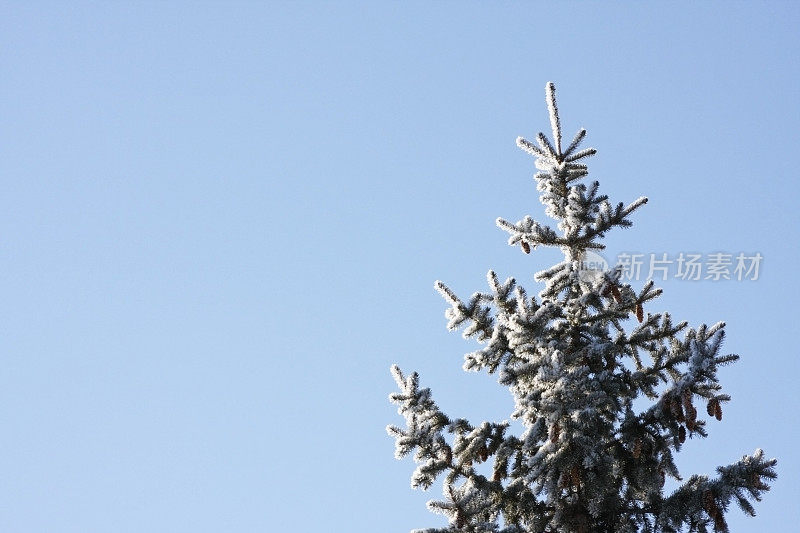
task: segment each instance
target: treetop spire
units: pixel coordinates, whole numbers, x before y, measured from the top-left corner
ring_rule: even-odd
[[[552,82],[545,88],[554,142],[539,132],[536,145],[520,137],[516,144],[536,158],[536,180],[547,215],[559,221],[556,229],[526,217],[514,224],[499,217],[496,224],[510,234],[508,242],[528,253],[538,245],[560,246],[566,259],[536,274],[535,279],[545,285],[535,299],[511,277],[502,282],[493,269],[487,275],[489,289],[462,300],[440,280],[434,285],[447,302],[447,327],[479,342],[479,349],[464,356],[463,370],[493,373],[515,398],[511,418],[521,421],[524,432],[511,436],[508,421],[473,424],[465,419],[448,417],[432,399],[431,390],[420,387],[418,374],[403,374],[396,365],[391,369],[400,390],[389,397],[406,421],[406,428],[389,426],[398,459],[413,451],[417,467],[412,476],[412,487],[427,489],[443,474],[443,501],[430,501],[427,507],[449,519],[446,527],[415,530],[419,533],[630,533],[729,532],[725,516],[733,501],[747,514],[754,514],[753,504],[770,488],[767,482],[776,478],[776,459],[766,459],[761,449],[717,470],[717,476],[693,475],[684,481],[674,457],[690,439],[708,437],[709,426],[722,421],[722,404],[731,400],[718,381],[717,368],[735,361],[740,356],[721,352],[725,323],[689,328],[686,322],[673,323],[670,313],[646,312],[661,292],[650,280],[638,291],[620,280],[614,269],[592,278],[581,277],[577,264],[586,250],[604,247],[599,241],[611,228],[631,226],[630,215],[648,199],[612,206],[595,181],[587,185],[577,181],[589,173],[582,160],[596,153],[594,149],[577,149],[587,134],[582,128],[562,153],[561,125]],[[670,493],[664,489],[667,477],[683,483]]]

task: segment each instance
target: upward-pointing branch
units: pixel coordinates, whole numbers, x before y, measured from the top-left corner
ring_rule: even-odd
[[[561,156],[561,128],[555,96],[555,86],[553,82],[548,82],[546,86],[546,98],[549,112],[549,116],[553,135],[553,139],[555,143],[556,155]]]

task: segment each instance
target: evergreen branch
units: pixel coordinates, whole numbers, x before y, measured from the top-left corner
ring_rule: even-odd
[[[550,142],[544,134],[540,132],[537,136],[540,148],[551,158],[557,161],[559,156],[557,151]]]
[[[580,144],[585,137],[587,133],[586,129],[581,128],[577,133],[568,147],[563,153],[564,156],[569,156]]]
[[[563,239],[558,237],[555,231],[551,228],[547,226],[543,226],[529,217],[526,217],[515,224],[509,222],[501,218],[496,219],[496,225],[511,234],[508,241],[509,245],[513,246],[519,243],[525,243],[533,249],[540,245],[551,246],[563,245],[567,242]]]
[[[546,158],[550,156],[544,151],[537,146],[522,137],[517,137],[516,143],[518,147],[532,155],[539,157]]]
[[[624,204],[619,203],[612,213],[606,201],[602,204],[593,224],[586,227],[584,239],[591,239],[604,236],[605,232],[615,226],[624,227],[629,227],[631,223],[627,218],[632,212],[648,202],[647,197],[641,197],[624,208]]]
[[[556,147],[555,154],[561,156],[561,131],[560,120],[555,95],[555,86],[552,82],[548,82],[546,86],[546,98],[553,137]]]
[[[596,154],[597,150],[593,148],[589,148],[580,151],[572,155],[565,157],[563,161],[569,162],[573,162]]]
[[[451,308],[446,310],[445,315],[449,319],[447,328],[451,331],[457,329],[466,322],[470,322],[462,334],[466,338],[476,336],[479,341],[490,339],[495,335],[494,321],[491,316],[489,307],[481,304],[485,296],[477,292],[473,295],[468,304],[464,304],[443,282],[436,280],[435,289],[451,304]]]
[[[749,500],[760,501],[762,494],[771,488],[764,482],[764,478],[771,480],[777,477],[774,467],[777,463],[776,459],[764,460],[762,450],[757,449],[753,455],[743,457],[740,461],[725,467],[718,467],[719,478],[711,480],[704,476],[693,476],[664,501],[657,522],[663,527],[681,528],[683,524],[691,525],[692,521],[697,524],[713,522],[715,531],[725,532],[729,531],[724,515],[731,501],[735,500],[746,514],[755,515],[754,509]]]

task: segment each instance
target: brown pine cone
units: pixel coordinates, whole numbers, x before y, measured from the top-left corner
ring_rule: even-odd
[[[557,442],[559,438],[561,429],[560,425],[557,421],[551,428],[550,433],[550,440],[553,442]]]
[[[478,455],[481,463],[487,460],[488,456],[488,450],[486,446],[485,445],[480,448]]]
[[[708,401],[707,406],[707,412],[709,416],[715,416],[715,405],[717,401],[714,399]]]

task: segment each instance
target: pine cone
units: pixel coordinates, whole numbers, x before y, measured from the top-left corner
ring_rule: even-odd
[[[529,254],[531,250],[529,245],[527,242],[523,241],[522,240],[521,245],[522,250],[525,254]]]
[[[714,415],[717,420],[720,421],[722,420],[722,411],[720,403],[717,401],[715,405],[715,410]]]
[[[728,527],[723,514],[719,512],[714,518],[715,526],[715,531],[720,532],[728,532]]]
[[[571,483],[573,487],[579,488],[581,483],[580,472],[578,466],[573,466],[570,473]]]
[[[687,390],[683,392],[682,400],[687,426],[691,430],[694,428],[696,420],[697,415],[697,411],[694,407],[692,403],[692,393]]]
[[[679,439],[680,443],[684,443],[686,439],[686,429],[684,426],[680,426],[679,431]]]
[[[632,455],[634,459],[638,459],[640,457],[642,448],[642,440],[639,438],[637,438],[634,443],[633,449],[632,451]]]
[[[682,394],[682,400],[683,406],[686,412],[688,412],[692,406],[692,395],[691,391],[687,390],[684,390]]]
[[[715,404],[717,403],[717,399],[711,399],[707,404],[707,410],[708,416],[715,416]]]
[[[761,490],[768,490],[769,486],[764,483],[760,478],[756,472],[751,475],[751,485],[755,488]]]
[[[713,494],[710,490],[706,490],[703,495],[703,504],[704,508],[708,514],[714,521],[715,527],[715,531],[728,531],[728,527],[723,514],[717,504]]]
[[[703,504],[704,508],[710,517],[714,518],[718,512],[718,509],[712,493],[709,489],[703,492]]]
[[[550,433],[550,440],[553,442],[557,442],[559,438],[561,429],[560,425],[557,421],[551,428]]]
[[[478,452],[478,456],[481,463],[487,460],[488,456],[488,450],[486,446],[482,446]]]
[[[685,419],[683,411],[680,403],[677,398],[673,397],[669,401],[669,406],[671,412],[678,422],[683,422]]]
[[[610,289],[614,298],[617,303],[620,303],[622,300],[622,296],[617,286],[612,284],[610,287]]]
[[[643,322],[643,309],[641,305],[637,303],[636,306],[635,311],[638,322]]]

